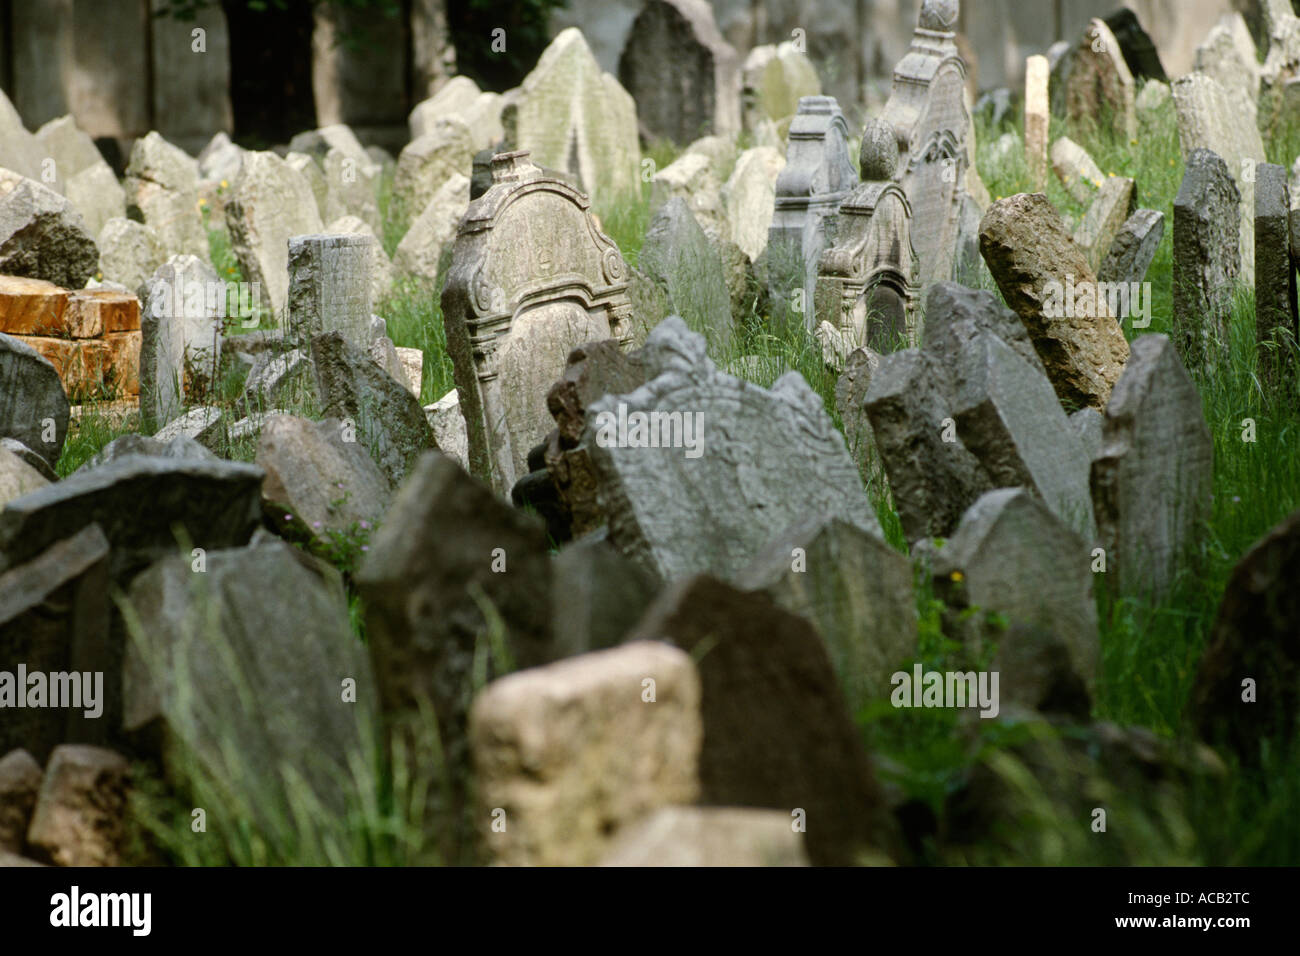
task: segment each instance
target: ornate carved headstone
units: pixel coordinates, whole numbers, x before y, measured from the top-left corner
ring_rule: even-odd
[[[547,391],[564,370],[568,352],[584,342],[612,338],[626,344],[632,309],[627,294],[628,271],[617,245],[598,228],[587,197],[566,182],[544,177],[525,151],[498,154],[493,160],[493,186],[470,206],[459,227],[441,303],[451,357],[469,440],[470,471],[504,494],[527,472],[526,455],[553,427],[546,406]]]
[[[855,345],[870,344],[872,348],[890,350],[902,334],[915,343],[915,302],[917,291],[917,257],[912,245],[912,207],[899,184],[892,182],[897,163],[897,150],[891,129],[879,120],[869,121],[863,133],[859,165],[864,181],[841,203],[834,244],[822,254],[818,268],[815,304],[817,322],[829,322]]]
[[[970,198],[967,189],[967,175],[972,165],[971,146],[972,126],[964,95],[967,68],[954,41],[959,8],[958,0],[925,0],[909,51],[895,68],[892,93],[880,117],[892,127],[899,145],[901,161],[894,176],[912,205],[914,229],[912,239],[919,261],[920,284],[923,288],[935,282],[953,278],[962,207]]]
[[[817,277],[817,262],[834,235],[834,216],[856,181],[847,146],[848,132],[846,121],[833,96],[805,96],[799,100],[798,112],[790,126],[786,165],[777,179],[774,215],[769,232],[768,253],[769,283],[774,300],[795,300],[793,308],[804,313],[808,327],[813,327],[811,304]],[[795,289],[803,288],[802,302],[797,300]]]

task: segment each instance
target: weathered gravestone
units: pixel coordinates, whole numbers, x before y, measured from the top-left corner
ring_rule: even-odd
[[[288,242],[292,236],[322,233],[323,228],[318,207],[306,178],[273,152],[246,152],[240,175],[231,185],[231,193],[226,208],[226,221],[243,275],[251,283],[258,284],[265,302],[278,320],[285,316],[289,285],[288,262]]]
[[[663,314],[645,317],[655,322],[668,314],[682,315],[695,327],[707,330],[707,334],[720,350],[726,351],[732,335],[731,301],[720,257],[683,199],[675,197],[663,205],[650,222],[638,259],[638,267],[665,292]]]
[[[570,27],[557,34],[522,84],[518,100],[514,143],[519,149],[531,152],[538,164],[577,174],[589,196],[603,198],[634,193],[639,189],[640,152],[635,101],[613,76],[602,71],[580,30]]]
[[[1229,579],[1192,690],[1189,711],[1195,727],[1209,741],[1226,741],[1246,763],[1259,760],[1262,742],[1273,736],[1294,740],[1300,704],[1300,648],[1296,647],[1300,628],[1300,538],[1300,510],[1288,516],[1257,542],[1237,564]]]
[[[1187,367],[1200,367],[1210,358],[1226,353],[1230,315],[1235,286],[1241,274],[1242,262],[1239,251],[1241,192],[1223,159],[1208,149],[1195,149],[1188,158],[1185,173],[1174,203],[1173,246],[1173,330],[1177,346]]]
[[[1286,168],[1262,162],[1256,167],[1255,202],[1255,283],[1256,329],[1261,378],[1274,386],[1288,378],[1288,369],[1293,365],[1296,346],[1300,339],[1300,315],[1297,311],[1296,267],[1290,251],[1290,202]]]
[[[77,692],[76,706],[28,706],[29,683],[20,677],[7,693],[22,697],[4,700],[5,718],[0,725],[0,752],[23,746],[42,763],[56,745],[65,742],[97,743],[106,741],[113,714],[106,705],[103,672],[122,662],[107,653],[110,606],[107,566],[109,544],[98,524],[89,524],[76,533],[58,541],[31,560],[0,574],[0,661],[4,670],[16,674],[43,675],[47,683],[57,674],[70,674],[69,686]],[[98,671],[102,672],[97,687],[93,676]],[[43,693],[54,691],[47,684]]]
[[[95,270],[98,258],[98,251],[84,218],[64,197],[41,183],[5,169],[0,169],[0,274],[42,279],[67,288],[80,288]]]
[[[844,118],[833,96],[802,97],[789,130],[786,165],[777,178],[774,210],[767,247],[768,284],[773,299],[802,314],[805,325],[811,329],[816,322],[812,306],[819,258],[834,234],[836,211],[857,181],[848,151],[848,129]]]
[[[150,132],[133,144],[124,185],[127,196],[127,212],[130,218],[145,222],[156,230],[165,251],[170,255],[187,254],[196,256],[205,262],[209,260],[208,242],[199,210],[198,169],[196,161],[178,147],[169,143],[156,132]]]
[[[703,739],[699,762],[700,802],[706,805],[766,807],[805,812],[807,850],[814,865],[851,865],[893,844],[882,802],[859,735],[845,707],[825,645],[810,623],[757,593],[740,591],[708,575],[697,575],[670,587],[647,612],[632,639],[665,640],[696,656],[702,688]]]
[[[340,331],[328,331],[314,335],[310,343],[316,378],[316,389],[323,415],[342,420],[350,432],[343,440],[362,442],[393,488],[399,486],[423,452],[436,447],[434,437],[423,409],[406,384],[399,381],[374,362],[367,353],[349,343]]]
[[[464,805],[469,756],[466,734],[476,653],[484,654],[492,620],[501,622],[510,661],[524,669],[550,660],[550,560],[541,521],[509,506],[441,453],[426,453],[397,493],[355,578],[365,602],[367,634],[383,713],[396,734],[406,737],[417,732],[419,707],[430,704],[436,716],[455,813]],[[459,838],[457,830],[439,836],[454,848]],[[488,677],[496,669],[489,654]],[[433,759],[429,754],[412,754],[419,759]]]
[[[821,401],[796,372],[788,372],[767,390],[721,372],[706,355],[704,337],[690,331],[679,317],[670,317],[655,328],[638,354],[647,384],[627,394],[610,394],[587,405],[581,442],[595,467],[600,508],[608,517],[611,542],[667,581],[706,571],[725,579],[733,578],[773,536],[808,511],[830,511],[879,536],[880,524],[862,489],[857,469]]]
[[[119,865],[126,847],[128,802],[131,766],[127,759],[113,750],[84,744],[60,744],[52,753],[46,767],[27,835],[27,843],[33,855],[53,865],[73,867],[106,867]]]
[[[766,129],[778,137],[782,131],[778,126],[796,113],[799,100],[804,96],[821,96],[822,88],[817,71],[808,56],[791,42],[756,46],[749,51],[742,66],[741,91],[742,126],[746,131],[761,137]]]
[[[752,262],[758,260],[766,248],[775,204],[776,183],[787,161],[779,150],[771,146],[758,146],[741,152],[734,169],[723,188],[721,197],[730,231],[730,238]]]
[[[1045,190],[1047,183],[1049,148],[1050,111],[1049,84],[1050,68],[1046,57],[1035,55],[1027,58],[1025,76],[1024,129],[1024,144],[1026,163],[1029,170],[1032,184],[1036,190]]]
[[[895,176],[911,203],[913,214],[912,240],[918,257],[921,288],[954,278],[963,210],[980,193],[987,194],[973,169],[973,128],[965,97],[967,69],[954,41],[958,7],[956,0],[928,0],[922,6],[910,49],[894,70],[892,92],[880,118],[894,130],[900,147],[900,160]]]
[[[1240,13],[1234,13],[1223,17],[1210,31],[1195,53],[1194,67],[1196,72],[1209,76],[1235,97],[1238,106],[1253,114],[1257,112],[1260,81],[1260,71],[1255,44]]]
[[[140,394],[142,425],[153,430],[173,420],[185,404],[201,399],[215,383],[220,358],[223,318],[227,313],[227,287],[209,264],[192,255],[177,255],[158,268],[147,282],[148,293],[141,315]]]
[[[1083,254],[1066,231],[1056,211],[1044,194],[1020,194],[992,203],[980,226],[980,250],[1006,302],[1021,317],[1062,403],[1070,410],[1085,406],[1103,408],[1128,356],[1128,344]]]
[[[1067,115],[1072,124],[1086,123],[1115,123],[1116,131],[1129,141],[1137,136],[1134,78],[1123,57],[1119,42],[1104,20],[1093,18],[1070,56],[1069,72],[1065,82],[1065,94]]]
[[[1136,205],[1136,193],[1134,180],[1126,177],[1107,177],[1073,235],[1075,243],[1084,253],[1090,269],[1096,274],[1114,241]],[[1128,316],[1116,314],[1115,318],[1122,320]]]
[[[898,156],[892,130],[880,121],[868,121],[862,136],[859,164],[863,181],[844,198],[839,208],[833,244],[822,253],[816,267],[815,316],[818,322],[827,322],[853,345],[867,344],[884,351],[892,349],[900,339],[915,342],[917,335],[915,305],[919,281],[918,257],[912,245],[912,207],[901,187],[893,182]]]
[[[707,134],[735,135],[740,130],[740,56],[718,31],[710,5],[703,0],[647,0],[631,27],[618,64],[619,81],[635,100],[639,121],[649,140],[661,137],[683,145]]]
[[[1264,143],[1250,111],[1244,107],[1239,97],[1232,95],[1213,79],[1202,74],[1192,73],[1175,80],[1172,89],[1176,109],[1179,135],[1184,159],[1190,164],[1193,152],[1198,149],[1208,149],[1222,158],[1235,182],[1241,198],[1239,232],[1240,275],[1243,282],[1254,283],[1254,254],[1255,166],[1265,161]]]
[[[856,715],[868,701],[889,697],[890,675],[917,652],[917,622],[910,561],[880,538],[832,515],[811,515],[775,536],[742,574],[738,584],[746,590],[761,590],[779,606],[812,622],[826,643],[850,712]]]
[[[701,749],[700,678],[688,654],[659,641],[639,641],[513,674],[490,684],[474,702],[470,726],[477,786],[479,828],[494,863],[509,865],[591,865],[600,861],[620,829],[660,807],[693,803],[701,790],[697,767]],[[504,831],[491,825],[502,809],[508,824]]]
[[[123,727],[136,734],[158,720],[177,749],[164,748],[164,763],[185,768],[189,759],[239,796],[209,811],[231,829],[247,822],[262,828],[291,817],[304,784],[325,813],[345,813],[355,798],[354,761],[374,759],[370,744],[376,710],[374,686],[366,653],[349,626],[347,599],[338,572],[273,536],[259,534],[248,547],[207,551],[202,573],[195,573],[190,555],[174,555],[157,562],[133,581],[126,600],[131,638],[124,667]]]
[[[1092,463],[1091,485],[1101,542],[1106,552],[1107,580],[1122,594],[1150,593],[1158,598],[1168,594],[1203,522],[1208,515],[1213,469],[1213,441],[1203,416],[1201,398],[1168,337],[1151,334],[1139,337],[1106,409],[1101,456]]]
[[[1138,209],[1123,223],[1100,264],[1097,275],[1099,283],[1142,283],[1164,235],[1164,213],[1149,209]]]
[[[1001,488],[982,495],[963,516],[954,534],[936,554],[932,570],[936,591],[955,614],[968,609],[1005,616],[1008,627],[1031,626],[1058,634],[1068,649],[1071,668],[1090,691],[1099,679],[1100,649],[1088,542],[1063,524],[1037,498],[1022,488]],[[1014,671],[1000,675],[1015,697],[1018,684],[1034,679],[1031,673]],[[976,628],[977,639],[1003,640],[995,627]]]
[[[0,436],[15,439],[42,457],[52,468],[61,456],[70,418],[70,406],[62,384],[53,365],[32,348],[13,336],[0,334]]]
[[[562,548],[553,560],[552,630],[554,637],[552,656],[557,659],[615,646],[629,634],[662,585],[657,577],[613,547],[602,530],[573,541]]]
[[[781,811],[745,808],[693,807],[676,806],[659,810],[619,834],[600,865],[608,867],[724,866],[729,867],[777,866],[782,867],[808,866],[808,861],[802,834],[791,829],[789,815]]]
[[[882,356],[865,346],[852,350],[845,358],[835,389],[836,410],[840,417],[847,446],[862,473],[876,481],[881,475],[879,454],[876,449],[872,428],[865,411],[865,399],[872,378],[881,363]]]
[[[289,283],[287,305],[289,340],[296,345],[305,347],[316,333],[338,330],[353,346],[364,347],[369,341],[368,329],[373,307],[370,280],[370,272],[376,241],[371,235],[354,234],[350,235],[307,235],[290,237],[288,248]]]
[[[598,228],[587,198],[567,183],[541,176],[524,151],[497,155],[493,161],[494,186],[471,205],[460,224],[441,301],[448,346],[469,438],[471,472],[504,494],[527,472],[526,454],[551,428],[545,405],[546,391],[560,375],[570,350],[585,342],[613,337],[625,341],[632,308],[627,296],[627,268],[615,243]]]

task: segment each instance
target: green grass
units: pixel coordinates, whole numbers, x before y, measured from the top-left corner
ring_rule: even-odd
[[[906,710],[876,700],[854,715],[885,783],[932,822],[914,860],[924,863],[1071,864],[1282,864],[1300,859],[1300,744],[1283,753],[1268,740],[1255,767],[1239,767],[1226,755],[1227,773],[1175,772],[1158,785],[1102,768],[1098,742],[1082,729],[1052,729],[1037,721],[967,721],[950,710]],[[1093,699],[1093,720],[1149,729],[1164,743],[1172,761],[1196,764],[1184,711],[1229,573],[1251,545],[1300,504],[1300,401],[1295,394],[1268,394],[1258,383],[1252,290],[1241,289],[1235,299],[1226,354],[1190,371],[1199,390],[1215,449],[1213,510],[1169,597],[1159,602],[1097,588],[1102,668]],[[189,805],[153,780],[141,788],[138,815],[148,848],[174,861],[424,863],[437,858],[424,839],[424,790],[435,785],[399,755],[396,761],[369,760],[356,774],[356,812],[323,828],[318,821],[284,820],[285,832],[264,838],[227,825],[214,853],[195,854],[191,842],[166,839],[187,817]],[[1052,137],[1068,134],[1090,152],[1105,174],[1134,177],[1140,206],[1165,212],[1165,236],[1146,278],[1154,290],[1151,326],[1125,335],[1172,332],[1172,204],[1184,171],[1171,102],[1146,121],[1135,141],[1115,141],[1107,121],[1073,129],[1053,120]],[[835,376],[799,315],[737,315],[729,337],[696,315],[687,320],[707,337],[713,361],[767,387],[786,370],[799,371],[840,427],[834,400]],[[395,343],[425,352],[421,404],[430,404],[454,387],[439,304],[439,285],[403,283],[377,306]],[[916,570],[920,641],[916,657],[930,670],[967,669],[971,653],[944,633],[944,612],[925,571]],[[649,182],[636,197],[597,203],[595,213],[630,265],[636,265],[649,216]],[[1023,132],[1015,115],[1000,130],[978,126],[978,168],[994,199],[1033,189],[1021,150],[997,165],[990,147],[1001,132]],[[110,439],[134,427],[88,413],[68,441],[57,471],[66,476]],[[961,798],[970,780],[985,781],[999,797],[999,822],[973,838],[962,830]],[[906,543],[886,486],[864,467],[864,484],[891,545],[906,554]],[[1299,118],[1267,141],[1269,160],[1290,166],[1300,149]],[[386,176],[379,196],[386,223],[382,242],[390,254],[400,237],[398,210],[390,210],[391,178]],[[1085,212],[1049,171],[1048,198],[1075,225]],[[240,277],[224,235],[212,232],[212,254],[219,273]],[[216,403],[232,406],[242,383],[230,376],[217,387]],[[1110,822],[1105,837],[1089,829],[1089,807],[1107,807]],[[187,776],[195,793],[217,785],[205,768],[189,767]],[[662,169],[678,155],[672,144],[655,144],[646,154]],[[353,594],[348,609],[360,639],[364,611]],[[256,446],[248,441],[225,452],[251,461]],[[1254,419],[1257,441],[1242,442],[1242,420]],[[489,626],[483,653],[503,641]]]

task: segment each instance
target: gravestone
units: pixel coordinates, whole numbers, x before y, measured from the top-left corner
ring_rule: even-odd
[[[786,165],[777,178],[774,210],[767,247],[768,286],[774,301],[785,303],[804,316],[804,323],[810,330],[815,324],[815,312],[812,307],[819,258],[835,234],[837,208],[857,182],[847,148],[848,130],[842,113],[833,96],[802,97],[789,130]]]
[[[708,575],[696,575],[671,587],[651,606],[631,640],[665,640],[696,656],[702,691],[703,741],[699,758],[700,804],[718,806],[735,805],[805,811],[807,849],[814,865],[848,865],[860,862],[860,856],[890,848],[891,838],[881,798],[858,733],[846,709],[825,644],[810,623],[755,592],[742,592]]]
[[[638,266],[643,273],[661,287],[665,293],[664,314],[645,317],[655,323],[668,314],[682,315],[695,327],[705,329],[718,348],[726,350],[732,334],[732,321],[730,297],[720,257],[683,199],[673,198],[653,216],[638,257]]]
[[[352,345],[362,347],[369,341],[368,328],[373,306],[370,282],[370,272],[376,241],[372,236],[361,234],[345,235],[302,235],[289,238],[288,253],[289,284],[287,296],[288,338],[293,345],[306,346],[315,334],[326,331],[340,331]]]
[[[604,533],[596,532],[577,539],[564,546],[555,556],[552,566],[552,608],[553,658],[558,659],[616,646],[629,634],[662,586],[657,578],[613,547]]]
[[[52,468],[61,457],[70,417],[70,406],[63,386],[53,365],[32,348],[13,336],[0,334],[0,436],[17,440],[37,454]]]
[[[840,417],[847,446],[862,474],[873,477],[881,476],[879,457],[875,444],[872,429],[865,410],[865,398],[872,378],[881,361],[881,355],[866,347],[861,347],[852,350],[846,357],[836,385],[835,394],[836,410]]]
[[[186,404],[202,399],[216,382],[222,336],[223,318],[227,311],[227,287],[207,263],[194,256],[178,255],[171,258],[154,272],[147,283],[148,293],[141,315],[140,387],[142,423],[148,428],[157,428],[171,421]]]
[[[921,288],[954,278],[962,212],[974,193],[986,192],[973,172],[973,128],[965,93],[967,70],[955,43],[958,3],[954,0],[924,0],[909,51],[894,69],[892,92],[879,118],[895,130],[901,155],[895,175],[913,209],[912,241],[918,257]]]
[[[1074,126],[1084,122],[1113,123],[1115,129],[1126,141],[1135,139],[1137,135],[1135,100],[1136,90],[1133,76],[1123,57],[1119,42],[1105,21],[1095,18],[1090,21],[1079,42],[1071,53],[1069,71],[1065,81],[1065,94],[1067,117]]]
[[[167,258],[156,231],[146,224],[123,218],[114,218],[105,223],[98,237],[98,245],[100,252],[99,269],[105,282],[118,282],[143,301],[147,298],[148,280]]]
[[[855,715],[870,701],[889,697],[891,674],[917,653],[917,617],[910,562],[881,539],[835,516],[811,515],[775,536],[739,577],[742,589],[762,591],[778,605],[812,623],[826,643],[850,713]]]
[[[1193,152],[1198,149],[1207,149],[1222,157],[1241,195],[1239,243],[1240,273],[1242,282],[1254,283],[1254,212],[1255,166],[1265,161],[1264,143],[1252,115],[1239,98],[1231,94],[1215,80],[1203,74],[1191,73],[1174,81],[1172,89],[1176,110],[1180,142],[1185,162],[1190,165]]]
[[[619,62],[619,81],[636,102],[638,118],[648,139],[661,138],[684,145],[708,134],[736,135],[740,128],[740,100],[739,55],[718,31],[710,5],[703,0],[647,0],[632,25]]]
[[[107,570],[109,544],[99,526],[91,522],[79,531],[51,544],[29,561],[0,574],[0,659],[8,671],[21,663],[29,673],[82,673],[121,664],[105,653],[108,648],[108,624],[111,608]],[[55,745],[65,742],[106,743],[113,716],[120,716],[120,690],[109,673],[104,689],[113,699],[100,698],[101,714],[88,718],[85,708],[6,708],[5,720],[0,725],[0,751],[22,746],[43,763]],[[25,698],[28,687],[19,685],[17,693]]]
[[[632,311],[627,295],[627,268],[615,243],[598,228],[587,198],[567,183],[544,177],[523,152],[499,154],[493,161],[494,186],[470,206],[459,227],[441,300],[448,345],[469,439],[471,473],[490,483],[503,496],[527,472],[526,455],[551,429],[545,403],[546,391],[560,375],[570,350],[589,340],[613,338],[626,342]]]
[[[1199,367],[1212,358],[1226,353],[1235,284],[1242,278],[1242,262],[1239,246],[1242,195],[1224,159],[1208,149],[1196,149],[1188,156],[1184,177],[1174,201],[1173,245],[1173,332],[1180,353],[1187,367]]]
[[[1056,139],[1051,145],[1050,156],[1053,170],[1071,196],[1082,205],[1089,205],[1105,178],[1092,157],[1080,146],[1068,137],[1063,136]]]
[[[647,383],[629,394],[608,394],[587,406],[582,440],[596,472],[600,505],[609,518],[609,538],[619,549],[668,581],[705,571],[725,579],[734,577],[776,533],[809,511],[828,510],[879,536],[879,521],[864,494],[856,468],[821,401],[796,372],[785,373],[769,391],[719,371],[705,353],[704,337],[690,331],[679,317],[670,317],[655,328],[638,354]]]
[[[746,56],[741,73],[741,101],[742,125],[745,131],[758,135],[766,125],[779,135],[782,131],[778,126],[796,113],[799,100],[805,96],[818,96],[822,94],[821,83],[816,69],[806,54],[790,41],[776,45],[754,46]]]
[[[1158,600],[1169,593],[1195,542],[1201,522],[1208,518],[1213,471],[1213,441],[1203,416],[1201,398],[1168,337],[1149,333],[1136,339],[1128,362],[1106,408],[1101,457],[1092,463],[1091,483],[1100,539],[1107,555],[1107,580],[1121,595],[1148,594]]]
[[[342,333],[336,330],[318,333],[311,338],[311,354],[316,376],[316,388],[322,415],[339,419],[352,426],[352,439],[363,444],[393,487],[399,486],[424,452],[435,447],[434,438],[423,409],[404,381],[399,381],[374,362],[367,353],[349,343]]]
[[[1293,739],[1298,709],[1297,690],[1300,685],[1300,660],[1295,639],[1300,630],[1300,590],[1294,586],[1300,575],[1300,512],[1293,512],[1253,545],[1234,568],[1226,586],[1194,683],[1188,707],[1195,727],[1206,740],[1227,742],[1244,762],[1252,765],[1260,759],[1261,744],[1270,738]],[[1254,693],[1247,698],[1247,678]]]
[[[1136,14],[1130,9],[1122,7],[1103,20],[1118,42],[1121,55],[1135,81],[1143,79],[1167,82],[1168,78],[1152,38],[1142,26]]]
[[[1259,352],[1261,378],[1274,386],[1285,379],[1300,335],[1300,315],[1297,311],[1296,265],[1290,251],[1290,202],[1286,167],[1261,162],[1256,168],[1255,201],[1256,260],[1255,275],[1256,333]]]
[[[282,321],[286,315],[289,282],[288,265],[288,246],[290,237],[321,233],[323,229],[317,204],[306,179],[272,151],[246,152],[239,177],[233,182],[226,208],[226,219],[234,251],[246,281],[259,284],[263,303],[271,309],[277,320]]]
[[[784,812],[745,808],[686,807],[677,806],[659,810],[621,832],[600,865],[607,867],[700,867],[707,866],[746,867],[770,866],[793,867],[808,865],[803,836],[791,828],[789,815]]]
[[[81,288],[96,269],[98,250],[85,220],[66,198],[40,183],[5,169],[0,169],[0,274],[42,279],[66,288]]]
[[[1097,274],[1098,281],[1104,283],[1142,283],[1164,236],[1164,213],[1149,209],[1138,209],[1124,222],[1105,255]]]
[[[772,146],[758,146],[746,150],[738,157],[735,167],[722,190],[722,199],[731,240],[755,263],[766,249],[775,205],[776,183],[787,162],[780,152]]]
[[[470,753],[466,735],[476,650],[487,638],[490,612],[504,627],[507,652],[516,666],[526,669],[550,659],[550,559],[541,521],[512,507],[442,454],[424,453],[394,499],[356,575],[356,585],[365,602],[367,636],[383,714],[394,733],[407,734],[406,721],[415,720],[422,704],[433,705],[442,742],[447,780],[457,806],[464,803]],[[489,678],[504,665],[491,654],[486,666]],[[441,833],[437,838],[455,844],[456,834]]]
[[[191,254],[207,262],[209,258],[208,240],[199,211],[198,168],[195,160],[154,131],[134,141],[124,183],[129,217],[145,222],[156,230],[164,249],[169,255]]]
[[[1260,82],[1260,68],[1254,42],[1240,13],[1224,15],[1210,31],[1195,53],[1194,67],[1196,71],[1212,78],[1237,99],[1237,104],[1252,113],[1257,113]]]
[[[1035,55],[1026,59],[1024,118],[1024,131],[1026,164],[1029,170],[1031,182],[1036,190],[1045,190],[1047,183],[1049,148],[1050,111],[1049,84],[1050,68],[1046,57]]]
[[[662,807],[693,803],[699,793],[698,763],[701,745],[700,680],[693,662],[683,651],[654,639],[580,656],[506,676],[488,686],[474,701],[470,727],[478,793],[480,832],[493,862],[501,865],[580,866],[599,863],[621,828]],[[509,825],[503,831],[491,826],[496,809],[504,810]],[[644,687],[652,681],[653,696],[647,704]]]
[[[912,207],[901,187],[893,181],[898,156],[892,131],[880,121],[869,121],[862,135],[859,165],[863,181],[842,200],[836,222],[834,241],[821,255],[816,267],[815,316],[818,322],[827,322],[852,345],[868,345],[883,352],[893,349],[901,338],[914,343],[919,335],[915,310],[919,281],[918,259],[912,245]]]
[[[464,176],[471,172],[474,150],[469,128],[457,118],[445,118],[438,121],[430,131],[406,145],[399,156],[392,187],[395,210],[401,224],[412,224],[424,211],[443,185],[456,175]]]
[[[473,80],[466,76],[459,75],[452,77],[442,84],[432,96],[417,104],[412,110],[408,119],[412,140],[417,139],[433,129],[439,119],[450,116],[458,118],[468,127],[476,150],[488,149],[502,142],[504,135],[501,119],[504,98],[497,92],[481,91]]]
[[[936,594],[958,614],[968,608],[1004,616],[1009,627],[1037,627],[1059,635],[1067,648],[1071,666],[1088,689],[1094,688],[1100,675],[1100,647],[1088,541],[1067,527],[1033,495],[1022,488],[1001,488],[982,495],[963,516],[955,532],[935,555],[932,571]],[[1013,688],[1033,677],[1014,668],[1001,674],[1001,681]]]
[[[1084,251],[1090,270],[1097,273],[1112,244],[1135,207],[1136,193],[1134,180],[1124,177],[1109,177],[1104,182],[1074,233],[1074,243]]]
[[[521,85],[515,124],[514,148],[530,152],[537,164],[578,175],[587,194],[598,199],[638,193],[641,162],[635,101],[613,76],[602,71],[580,30],[572,27],[561,31],[551,42]]]
[[[445,255],[450,248],[459,224],[470,203],[470,181],[459,173],[454,173],[437,191],[408,229],[395,250],[392,265],[396,274],[428,282],[436,282],[440,277]]]
[[[1007,304],[1020,316],[1042,360],[1059,398],[1068,410],[1086,406],[1103,408],[1128,356],[1128,346],[1119,324],[1110,315],[1108,302],[1098,293],[1096,279],[1083,254],[1066,231],[1056,211],[1044,194],[1019,194],[993,203],[980,226],[980,250]]]

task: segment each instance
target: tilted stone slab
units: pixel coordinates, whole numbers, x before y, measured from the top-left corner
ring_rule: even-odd
[[[1243,278],[1241,254],[1239,250],[1241,193],[1224,159],[1207,149],[1195,149],[1187,158],[1185,173],[1174,203],[1173,242],[1173,329],[1176,343],[1185,363],[1195,368],[1213,357],[1226,354],[1233,297],[1237,282]]]

